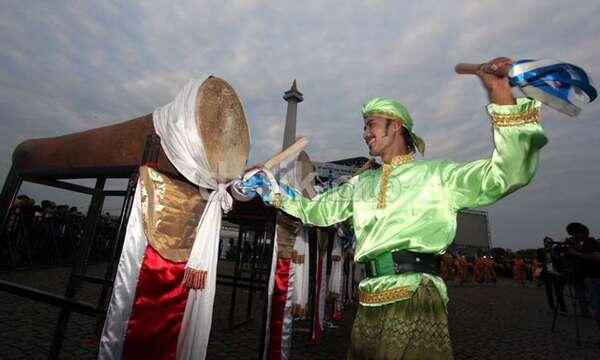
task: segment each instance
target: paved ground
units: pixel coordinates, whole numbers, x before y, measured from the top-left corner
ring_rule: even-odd
[[[543,289],[530,286],[521,287],[508,280],[501,281],[497,286],[467,286],[461,287],[450,285],[449,289],[451,301],[449,306],[450,328],[456,359],[600,359],[600,333],[590,319],[579,319],[582,343],[580,347],[575,344],[575,319],[571,316],[559,316],[554,334],[550,330],[553,315],[546,310]],[[4,293],[0,293],[0,359],[44,359],[47,353],[58,314],[58,309]],[[208,359],[255,359],[259,343],[262,301],[257,295],[253,305],[254,319],[242,326],[230,331],[228,324],[230,288],[219,286],[218,291],[211,338],[208,350]],[[344,310],[344,319],[334,328],[327,329],[322,341],[317,345],[308,340],[306,324],[298,324],[299,331],[294,336],[292,359],[343,359],[347,350],[352,319],[356,308],[350,307]],[[74,314],[64,343],[61,359],[94,359],[96,354],[96,346],[85,342],[93,333],[95,318]],[[58,293],[63,292],[67,272],[63,269],[47,269],[42,271],[0,272],[0,278]],[[98,295],[98,289],[90,284],[82,292],[82,299],[93,303]],[[247,293],[242,292],[237,295],[241,304],[247,304]],[[244,320],[244,306],[236,315],[236,323]],[[102,272],[101,267],[95,265],[90,272]]]

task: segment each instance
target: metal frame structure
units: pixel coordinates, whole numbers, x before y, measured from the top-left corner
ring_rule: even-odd
[[[25,181],[63,189],[90,195],[92,196],[85,222],[82,240],[76,251],[73,265],[65,294],[62,296],[11,282],[0,280],[0,290],[44,303],[60,307],[60,313],[54,333],[48,359],[57,359],[61,349],[71,312],[98,317],[98,323],[102,324],[106,313],[120,255],[122,248],[127,224],[139,175],[137,166],[98,167],[79,169],[40,169],[32,172],[19,174],[12,166],[0,196],[0,229],[3,233],[6,227],[11,207],[23,182]],[[106,196],[124,196],[117,234],[110,244],[111,253],[108,266],[103,278],[86,275],[90,253],[104,202]],[[95,305],[77,300],[76,295],[85,281],[102,285],[102,291],[98,303]],[[156,135],[149,135],[146,142],[141,164],[157,161],[160,148],[160,138]],[[103,190],[108,178],[128,178],[127,190],[122,191]],[[83,178],[96,178],[96,183],[94,188],[70,183],[62,180]]]
[[[242,265],[240,253],[236,256],[234,271],[234,276],[217,274],[217,284],[232,287],[232,295],[229,308],[229,320],[228,318],[229,329],[234,329],[247,323],[253,319],[252,312],[253,297],[256,290],[265,290],[268,280],[263,278],[264,272],[263,254],[268,248],[266,238],[266,229],[259,229],[250,225],[252,224],[241,223],[237,243],[237,248],[241,249],[244,238],[248,240],[248,237],[252,236],[253,249],[260,248],[258,260],[255,254],[251,254],[251,260],[248,264],[250,268],[250,277],[243,277]],[[238,288],[249,290],[245,320],[235,323],[235,311]],[[263,238],[263,242],[259,243],[259,238]],[[232,280],[230,282],[221,279]],[[257,270],[259,276],[257,279]]]
[[[30,182],[93,196],[85,220],[81,242],[76,250],[73,264],[66,290],[63,296],[0,279],[0,290],[12,294],[59,307],[60,311],[48,358],[57,360],[61,350],[70,316],[72,312],[97,317],[98,331],[102,327],[107,311],[123,245],[128,221],[139,176],[138,166],[98,167],[74,170],[41,169],[34,172],[19,174],[12,167],[7,177],[0,198],[0,235],[6,227],[11,207],[15,200],[23,182]],[[250,270],[249,276],[243,277],[240,254],[236,257],[234,275],[217,274],[217,284],[231,287],[231,295],[228,324],[230,330],[242,326],[253,319],[252,307],[255,293],[261,293],[265,301],[262,319],[263,334],[266,327],[267,297],[267,286],[270,270],[275,228],[275,209],[262,207],[259,200],[247,203],[235,203],[234,208],[225,218],[229,221],[239,225],[237,244],[240,249],[244,239],[252,241],[254,249],[259,248],[258,256],[252,256],[249,264]],[[116,236],[110,239],[108,262],[104,277],[97,277],[86,275],[90,255],[104,201],[107,196],[124,196]],[[76,295],[85,282],[102,285],[101,294],[96,305],[77,300]],[[140,165],[156,162],[160,151],[160,138],[156,134],[148,136]],[[244,320],[235,322],[235,312],[238,289],[249,289]],[[122,191],[104,189],[106,179],[128,178],[127,188]],[[95,177],[96,181],[94,188],[71,183],[63,180]],[[258,357],[264,352],[264,340],[261,336]],[[185,178],[177,178],[186,182]],[[268,259],[266,265],[263,259]]]
[[[250,264],[250,273],[248,277],[244,277],[241,267],[241,251],[236,254],[233,276],[217,274],[217,285],[232,286],[228,320],[228,328],[232,330],[244,325],[253,320],[252,307],[255,293],[259,292],[264,300],[262,309],[260,341],[256,358],[261,359],[265,349],[265,335],[267,324],[268,302],[268,283],[271,270],[271,260],[273,255],[276,225],[276,219],[277,209],[263,206],[261,200],[255,199],[249,202],[234,202],[234,208],[226,216],[227,221],[237,224],[239,228],[237,243],[237,248],[240,249],[244,240],[252,240],[254,250],[257,246],[260,250],[253,255]],[[246,305],[245,317],[242,321],[236,322],[235,315],[235,308],[237,304],[238,289],[249,289]]]

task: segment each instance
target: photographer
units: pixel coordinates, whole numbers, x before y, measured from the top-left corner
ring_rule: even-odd
[[[600,242],[589,236],[589,229],[584,225],[580,223],[570,223],[567,227],[567,233],[572,236],[568,240],[573,244],[567,250],[566,254],[570,257],[579,260],[577,268],[581,278],[584,280],[590,295],[590,304],[594,313],[594,318],[600,328]],[[582,296],[586,297],[584,290]]]
[[[545,287],[548,304],[552,311],[557,311],[556,305],[558,305],[558,310],[563,313],[567,312],[563,294],[565,283],[564,279],[559,272],[559,269],[566,270],[562,257],[561,249],[563,244],[554,242],[552,238],[548,237],[544,237],[544,250],[538,253],[538,260],[541,264],[542,269],[540,277],[543,282]],[[555,298],[557,303],[555,305]]]

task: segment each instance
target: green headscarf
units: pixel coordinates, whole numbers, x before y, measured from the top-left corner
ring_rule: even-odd
[[[373,115],[377,115],[389,118],[400,120],[403,126],[409,133],[417,150],[423,155],[425,151],[425,142],[412,131],[413,121],[405,106],[398,101],[393,99],[387,98],[376,97],[364,104],[362,108],[362,113],[363,119]]]

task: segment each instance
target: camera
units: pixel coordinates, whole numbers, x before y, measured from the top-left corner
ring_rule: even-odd
[[[544,243],[544,250],[549,256],[550,260],[555,271],[562,275],[573,275],[577,270],[576,259],[569,255],[568,250],[571,248],[575,248],[575,244],[570,237],[562,242],[558,242],[549,237],[545,237],[543,241]]]

